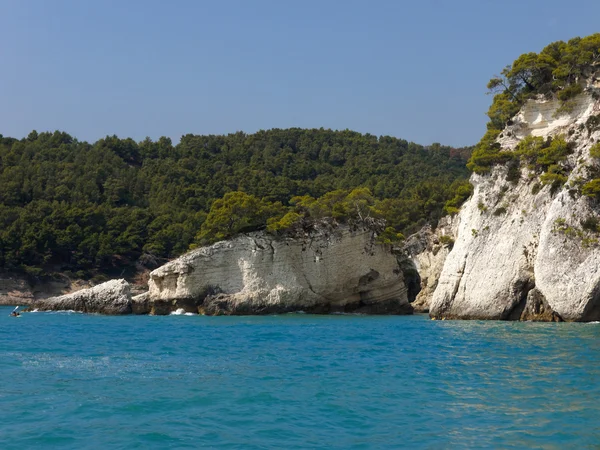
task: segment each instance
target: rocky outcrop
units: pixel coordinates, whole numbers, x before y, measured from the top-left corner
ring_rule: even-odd
[[[558,314],[551,309],[544,296],[537,288],[532,288],[528,293],[525,301],[523,301],[514,309],[509,318],[511,320],[531,321],[540,322],[559,322],[563,320]]]
[[[152,302],[151,304],[149,293],[145,291],[145,293],[137,295],[132,297],[131,302],[131,313],[137,315],[141,315],[150,314],[152,310]]]
[[[267,314],[300,311],[314,313],[354,312],[376,314],[402,314],[411,312],[403,274],[396,257],[388,246],[376,244],[374,232],[368,229],[351,230],[346,227],[320,227],[301,237],[275,237],[263,232],[252,233],[195,250],[151,272],[149,283],[149,295],[153,314],[166,314],[179,309],[189,312],[213,315]]]
[[[411,262],[418,276],[419,288],[413,302],[411,304],[415,312],[425,313],[429,312],[429,306],[435,290],[446,259],[454,244],[456,221],[451,217],[446,217],[441,219],[435,229],[428,225],[416,233],[407,238],[402,250]]]
[[[29,310],[48,311],[55,310],[70,310],[88,313],[98,313],[112,315],[116,315],[129,314],[133,312],[131,295],[129,283],[123,279],[112,280],[88,289],[84,289],[71,294],[45,299],[37,300],[31,304]]]
[[[564,165],[570,172],[565,186],[542,185],[536,173],[523,167],[515,178],[506,166],[495,167],[489,175],[473,175],[471,181],[474,186],[474,194],[463,206],[457,218],[457,236],[452,250],[447,257],[432,300],[430,311],[433,318],[551,320],[587,321],[600,319],[600,250],[595,223],[600,215],[597,200],[581,195],[581,185],[590,178],[598,163],[591,160],[589,148],[600,139],[600,129],[589,126],[600,116],[599,86],[591,85],[576,100],[570,113],[557,114],[558,101],[529,101],[498,139],[504,149],[513,149],[526,136],[554,137],[562,135],[574,144],[574,150]]]

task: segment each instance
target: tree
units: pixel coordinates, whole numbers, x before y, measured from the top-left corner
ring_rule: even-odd
[[[202,225],[200,231],[196,237],[195,241],[203,244],[229,238],[242,231],[252,231],[260,228],[266,225],[267,218],[278,215],[283,215],[284,211],[282,204],[275,204],[264,202],[256,197],[240,191],[237,191],[228,193],[221,199],[216,200],[212,205],[205,222]]]

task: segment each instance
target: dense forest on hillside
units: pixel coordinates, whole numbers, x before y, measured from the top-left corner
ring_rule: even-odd
[[[386,220],[391,238],[415,231],[426,222],[435,222],[443,213],[444,204],[458,205],[470,191],[465,164],[471,153],[469,148],[456,149],[436,144],[426,147],[391,137],[321,129],[275,129],[252,134],[241,133],[204,136],[186,134],[176,146],[168,139],[137,141],[110,136],[93,143],[81,142],[64,132],[32,132],[22,140],[0,136],[0,266],[7,270],[23,270],[33,275],[56,271],[71,272],[79,277],[102,273],[112,273],[150,256],[161,258],[175,257],[193,247],[242,231],[267,227],[273,232],[280,232],[303,215],[337,215],[342,220],[348,213],[348,201],[369,206],[369,211]],[[236,224],[227,222],[236,214],[240,217]]]

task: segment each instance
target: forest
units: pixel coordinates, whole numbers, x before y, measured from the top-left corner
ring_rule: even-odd
[[[391,242],[417,230],[426,223],[434,223],[447,211],[452,213],[471,192],[466,165],[472,148],[454,148],[437,144],[426,147],[397,138],[344,131],[293,128],[223,135],[184,135],[176,146],[169,138],[136,140],[109,136],[90,144],[63,132],[32,132],[23,140],[0,136],[0,268],[11,271],[22,271],[34,276],[61,272],[82,278],[119,274],[143,260],[174,258],[192,248],[250,230],[264,229],[279,234],[300,220],[329,216],[341,222],[362,211],[385,222],[385,242]]]

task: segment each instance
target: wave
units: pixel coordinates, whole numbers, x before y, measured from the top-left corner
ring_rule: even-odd
[[[179,315],[192,316],[197,315],[197,314],[190,312],[186,312],[185,309],[181,308],[179,308],[176,310],[171,312],[170,315]]]

